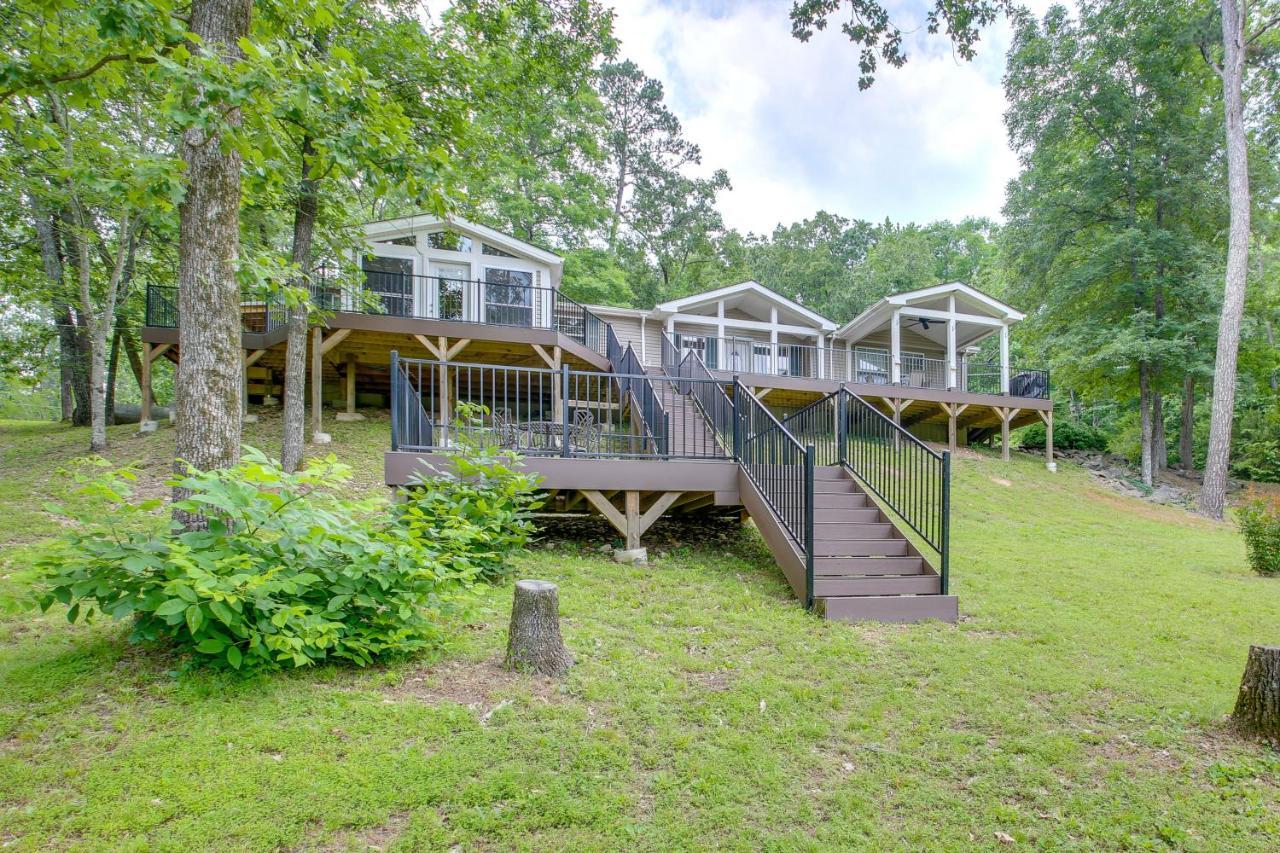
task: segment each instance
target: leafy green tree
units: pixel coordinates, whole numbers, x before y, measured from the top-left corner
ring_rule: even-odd
[[[1189,4],[1178,11],[1125,0],[1097,0],[1081,4],[1078,21],[1057,6],[1040,23],[1028,15],[1019,19],[1006,78],[1009,135],[1022,160],[1023,172],[1010,187],[1004,245],[1011,268],[1010,294],[1022,305],[1035,309],[1027,330],[1052,357],[1062,387],[1139,401],[1143,481],[1150,485],[1164,458],[1161,390],[1204,358],[1203,343],[1211,337],[1203,322],[1213,301],[1202,284],[1221,210],[1215,188],[1211,87],[1187,23],[1193,18]]]

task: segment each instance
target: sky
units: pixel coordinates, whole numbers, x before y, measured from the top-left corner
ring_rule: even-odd
[[[650,76],[663,81],[668,106],[681,120],[687,137],[702,148],[704,168],[726,168],[734,188],[718,204],[729,227],[760,233],[824,210],[852,218],[922,222],[976,215],[999,219],[1006,183],[1017,174],[1017,159],[1007,146],[1001,78],[1011,31],[1006,21],[987,29],[970,64],[953,55],[947,38],[924,33],[926,0],[890,0],[894,22],[906,31],[909,61],[902,69],[882,68],[870,90],[858,91],[857,51],[840,31],[838,19],[805,44],[792,37],[788,14],[792,0],[606,0],[615,10],[621,57],[632,59]],[[1030,2],[1032,9],[1042,14],[1048,2]]]

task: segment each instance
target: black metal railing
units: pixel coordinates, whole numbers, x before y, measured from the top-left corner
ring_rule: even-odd
[[[623,394],[632,396],[638,410],[642,427],[653,440],[658,455],[666,457],[670,427],[669,418],[652,381],[645,373],[643,365],[632,347],[628,344],[619,361],[612,378]]]
[[[936,452],[862,398],[843,387],[786,418],[783,424],[798,440],[814,447],[819,464],[840,464],[850,471],[865,489],[871,492],[938,554],[941,591],[946,595],[949,580],[950,484],[951,454]]]
[[[400,358],[397,353],[393,373],[393,437],[395,448],[404,451],[444,451],[471,442],[498,445],[527,455],[636,459],[731,459],[730,451],[720,442],[692,399],[708,381],[686,380],[684,384],[696,386],[686,395],[675,378],[629,373],[612,373],[459,363]],[[427,428],[414,431],[418,409]]]
[[[705,419],[711,426],[717,439],[732,452],[734,421],[734,405],[728,396],[722,383],[713,376],[695,352],[689,352],[675,368],[674,375],[686,381],[677,383],[677,388],[694,402]]]
[[[354,313],[554,330],[601,354],[605,353],[607,323],[583,305],[551,288],[496,282],[453,279],[371,271],[364,272],[363,287],[352,287],[327,270],[318,271],[310,287],[312,304],[321,311]],[[244,331],[264,334],[287,324],[287,307],[281,295],[272,295],[262,299],[248,299],[241,304]],[[176,287],[149,284],[147,296],[147,326],[172,327],[179,325]]]
[[[666,330],[660,330],[661,348],[661,364],[662,368],[670,373],[674,372],[679,362],[679,352],[675,345],[665,331]]]
[[[146,294],[145,323],[148,327],[177,328],[178,306],[178,295],[177,288],[172,286],[148,285]]]
[[[411,380],[409,371],[410,365],[400,361],[397,351],[392,351],[390,364],[391,380],[391,451],[424,449],[435,445],[434,424],[423,406],[421,396],[416,390],[421,387],[421,364],[417,365],[417,383]]]
[[[1010,365],[1008,396],[1038,399],[1050,399],[1050,375],[1048,370]],[[1000,395],[1005,393],[1002,388],[1000,364],[996,362],[979,362],[969,361],[964,366],[964,387],[967,392],[974,393]]]
[[[742,468],[803,555],[805,562],[805,589],[803,597],[807,608],[813,607],[814,543],[814,480],[815,452],[813,446],[803,446],[757,398],[735,378],[733,388],[733,398],[735,410],[734,453]]]

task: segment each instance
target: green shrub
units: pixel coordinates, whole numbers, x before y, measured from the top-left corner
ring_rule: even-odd
[[[512,572],[511,557],[524,549],[534,529],[530,513],[539,506],[536,477],[514,471],[521,458],[515,452],[494,446],[492,432],[481,429],[462,429],[457,432],[463,444],[459,452],[450,456],[450,469],[415,477],[394,510],[398,521],[417,539],[439,550],[444,558],[477,573],[484,580],[495,581]],[[458,422],[479,423],[487,413],[483,407],[459,404]]]
[[[1264,496],[1251,489],[1248,501],[1238,513],[1239,523],[1246,545],[1248,558],[1253,569],[1259,574],[1267,576],[1280,575],[1280,498],[1273,496]]]
[[[1069,420],[1061,420],[1054,423],[1054,449],[1069,450],[1082,450],[1105,451],[1107,447],[1107,439],[1102,433],[1084,424]],[[1044,449],[1046,442],[1046,429],[1044,423],[1035,423],[1026,428],[1021,435],[1021,446],[1028,449]]]
[[[81,525],[38,562],[43,582],[42,609],[58,601],[68,606],[69,621],[89,620],[99,613],[133,621],[131,641],[167,641],[199,662],[239,669],[267,669],[307,665],[333,658],[365,664],[384,654],[411,652],[438,642],[441,616],[460,607],[477,573],[471,565],[443,559],[440,550],[395,521],[382,500],[353,500],[337,496],[350,477],[350,469],[333,458],[310,461],[304,471],[288,475],[258,450],[246,448],[241,462],[231,469],[191,473],[177,482],[192,493],[179,507],[206,516],[208,529],[155,535],[132,521],[160,505],[158,501],[131,503],[129,469],[81,479],[81,491],[96,507],[74,518]],[[110,524],[106,536],[92,531],[104,519]]]

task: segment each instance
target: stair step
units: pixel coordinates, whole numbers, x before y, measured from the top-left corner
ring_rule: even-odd
[[[909,595],[905,596],[858,596],[817,598],[816,603],[826,618],[840,621],[915,622],[932,619],[953,623],[958,620],[958,599],[953,595]]]
[[[849,492],[845,493],[815,493],[815,511],[830,510],[841,511],[858,508],[870,507],[875,506],[866,494],[859,492]]]
[[[873,506],[868,506],[844,508],[831,508],[815,506],[815,524],[834,523],[866,523],[882,521],[882,515],[879,509]]]
[[[832,557],[815,556],[815,576],[899,575],[920,574],[925,572],[925,561],[919,556],[908,555],[904,556]]]
[[[815,540],[820,541],[829,541],[836,540],[889,538],[896,535],[896,531],[889,522],[859,522],[847,521],[818,523],[815,519]]]
[[[855,484],[852,480],[848,479],[838,480],[819,480],[815,478],[814,486],[815,494],[826,494],[859,493]]]
[[[843,468],[839,466],[815,466],[815,483],[821,481],[848,481],[850,478]]]
[[[814,557],[856,557],[879,556],[906,556],[908,542],[903,538],[876,538],[874,539],[851,539],[814,541]]]
[[[932,574],[916,574],[914,575],[884,575],[829,577],[815,577],[814,587],[815,595],[820,597],[839,596],[929,595],[937,595],[940,591],[940,577]]]

